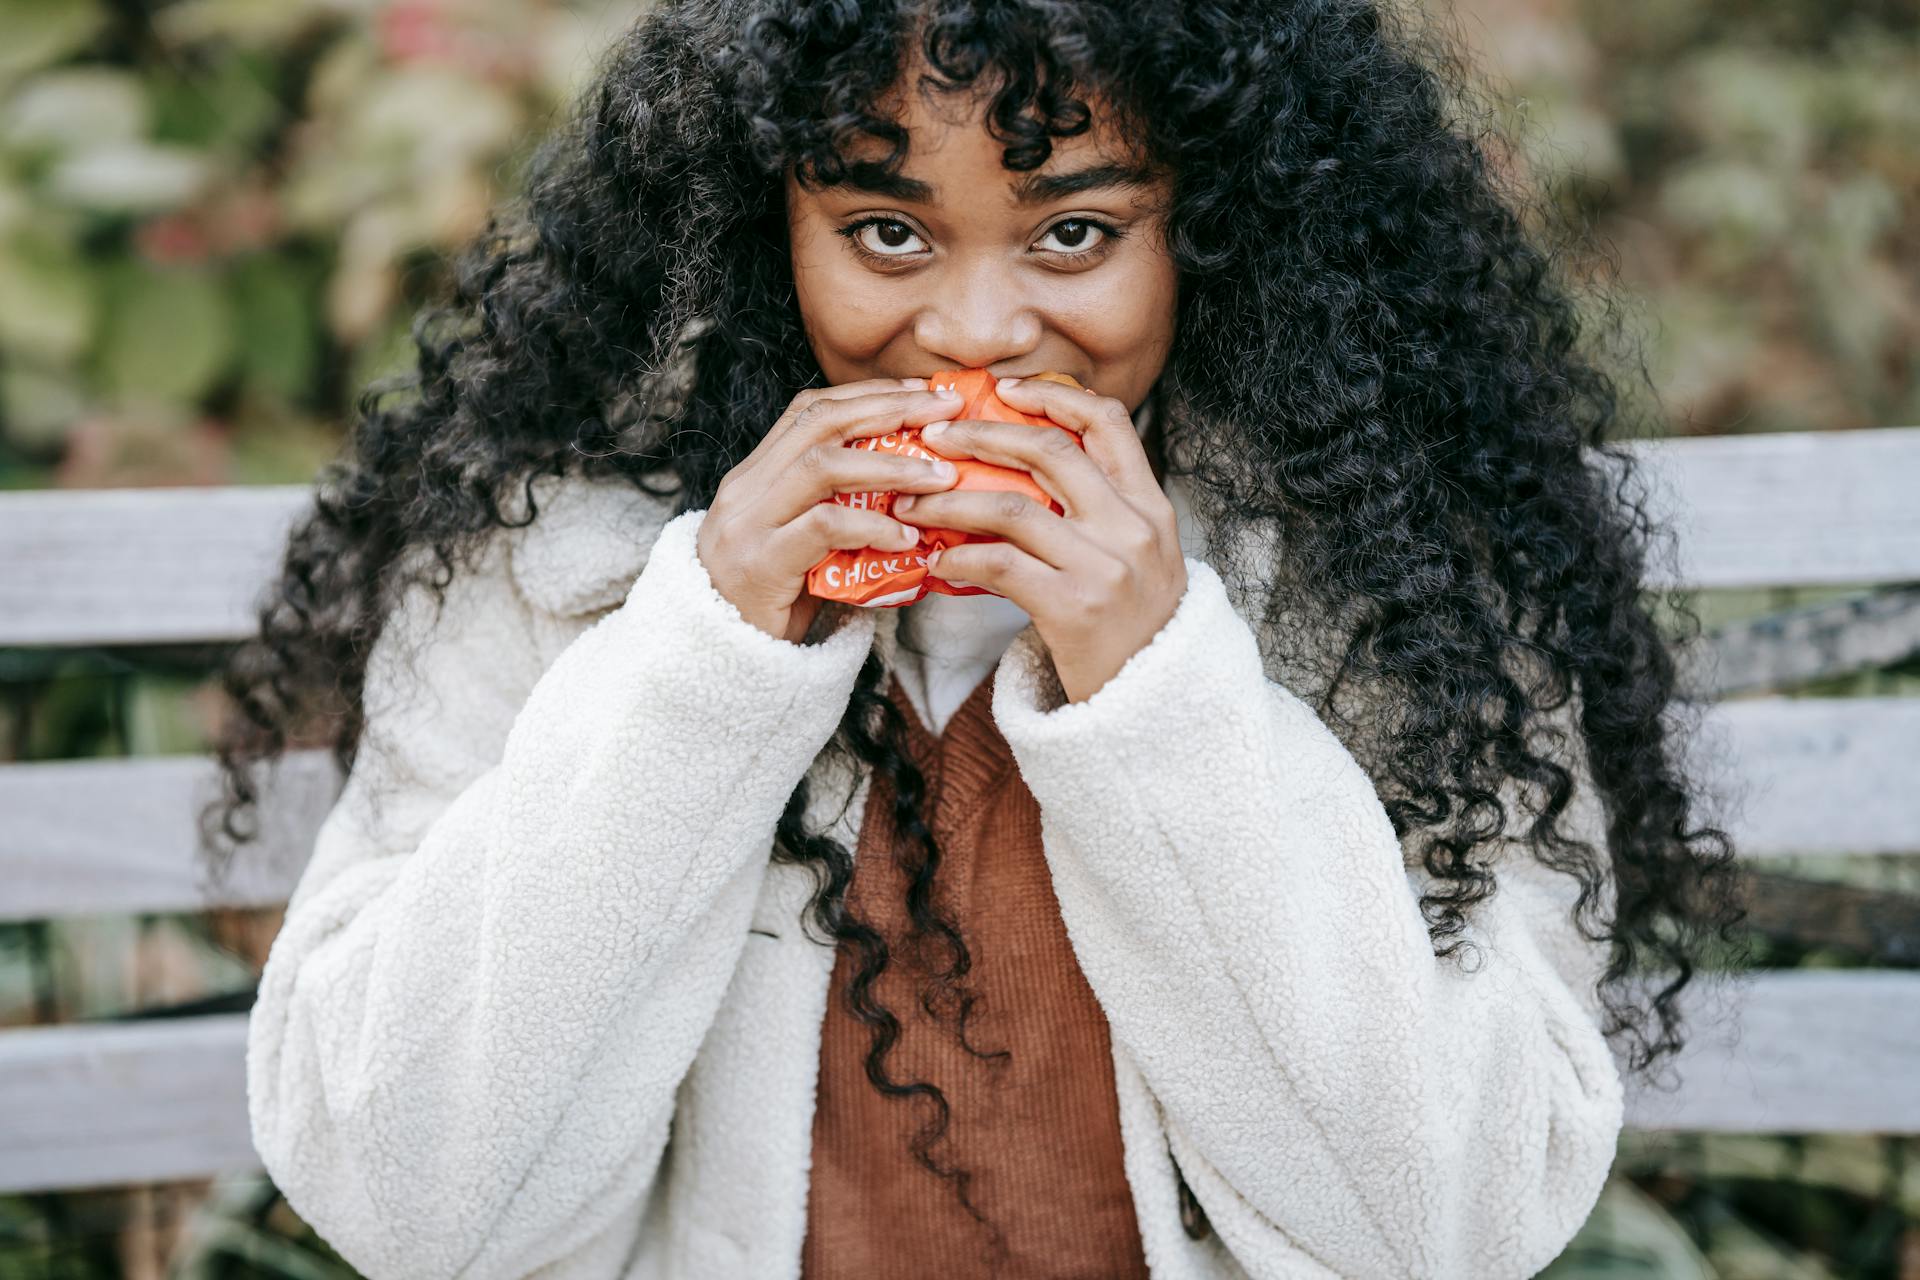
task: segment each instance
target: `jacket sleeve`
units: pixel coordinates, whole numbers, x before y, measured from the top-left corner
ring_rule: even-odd
[[[1543,866],[1509,833],[1499,847],[1496,894],[1468,911],[1468,933],[1484,955],[1473,973],[1435,957],[1418,903],[1426,873],[1409,863],[1368,775],[1306,703],[1264,675],[1255,639],[1210,566],[1189,557],[1187,594],[1162,630],[1097,692],[1066,704],[1037,631],[1018,636],[997,679],[994,714],[1041,809],[1045,851],[1075,952],[1111,1026],[1157,1099],[1170,1150],[1227,1248],[1252,1276],[1497,1278],[1532,1276],[1565,1247],[1594,1206],[1612,1164],[1623,1113],[1623,1088],[1590,992],[1606,956],[1571,921],[1579,882]]]
[[[249,1028],[247,1074],[253,1137],[267,1169],[298,1213],[371,1280],[441,1277],[614,1276],[632,1243],[666,1141],[677,1089],[716,1011],[740,954],[783,803],[836,728],[872,636],[872,619],[856,614],[817,645],[795,644],[763,634],[716,592],[693,548],[703,510],[667,520],[624,601],[569,643],[543,672],[533,637],[537,617],[516,590],[497,536],[477,570],[456,575],[437,618],[425,588],[414,588],[383,631],[367,671],[365,737],[342,794],[325,821],[266,964]]]

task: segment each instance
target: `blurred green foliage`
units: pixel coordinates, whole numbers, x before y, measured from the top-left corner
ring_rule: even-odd
[[[444,278],[445,256],[481,226],[490,203],[513,186],[533,141],[641,4],[502,0],[0,0],[0,428],[0,487],[303,480],[334,449],[360,386],[404,358],[407,321]],[[1656,383],[1680,432],[1857,427],[1920,421],[1920,219],[1920,42],[1914,5],[1651,0],[1456,0],[1465,31],[1497,76],[1508,123],[1521,130],[1523,167],[1616,252],[1630,293],[1645,302]]]
[[[303,481],[335,449],[359,387],[407,356],[406,330],[413,311],[442,283],[447,255],[482,227],[490,204],[511,188],[542,129],[591,74],[599,54],[642,8],[637,2],[530,3],[519,0],[187,0],[150,4],[81,0],[0,0],[0,336],[0,487]]]
[[[1653,378],[1676,434],[1920,425],[1920,77],[1920,4],[1890,2],[1833,4],[1783,0],[1454,0],[1454,9],[1493,78],[1506,123],[1521,141],[1517,170],[1546,189],[1618,261],[1621,281],[1642,309]]]

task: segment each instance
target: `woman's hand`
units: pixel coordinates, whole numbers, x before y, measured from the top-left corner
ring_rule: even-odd
[[[894,515],[907,523],[989,534],[1004,542],[961,544],[938,554],[929,569],[943,579],[988,587],[1023,607],[1046,642],[1068,701],[1083,701],[1107,682],[1170,619],[1186,589],[1187,575],[1173,508],[1160,488],[1131,417],[1122,402],[1051,381],[1002,380],[996,392],[1012,408],[1042,415],[1081,434],[1084,450],[1058,430],[1017,424],[962,420],[921,438],[935,452],[1024,469],[1066,512],[1061,516],[1020,493],[951,490],[895,502]]]
[[[954,413],[962,401],[956,393],[927,391],[925,379],[870,379],[799,393],[750,454],[723,477],[697,534],[696,551],[716,589],[753,624],[774,637],[798,644],[810,626],[822,601],[805,590],[806,572],[834,549],[912,548],[920,532],[884,514],[827,501],[837,492],[879,491],[932,492],[953,484],[958,476],[951,464],[844,446],[847,442],[933,421]]]

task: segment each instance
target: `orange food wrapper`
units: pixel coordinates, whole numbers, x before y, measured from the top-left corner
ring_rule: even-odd
[[[867,607],[906,606],[933,592],[951,595],[999,594],[981,586],[954,586],[927,571],[927,559],[935,552],[968,542],[994,542],[1002,539],[969,531],[923,527],[918,545],[905,551],[868,548],[834,550],[808,571],[806,589],[818,598]],[[964,401],[952,418],[1014,423],[1064,431],[1080,444],[1079,434],[1044,417],[1025,413],[1006,405],[993,391],[996,380],[985,368],[941,372],[928,379],[930,389],[955,388]],[[1057,514],[1063,511],[1025,470],[1000,466],[969,458],[953,458],[959,476],[950,489],[1022,492]],[[919,426],[847,442],[846,446],[928,458],[946,457],[922,441]],[[890,514],[896,491],[838,492],[827,501]],[[1079,387],[1077,380],[1064,373],[1041,373],[1032,377]]]

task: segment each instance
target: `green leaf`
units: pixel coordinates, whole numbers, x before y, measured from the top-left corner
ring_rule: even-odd
[[[126,695],[126,732],[130,752],[137,755],[188,754],[201,751],[207,747],[207,734],[202,715],[192,702],[202,682],[196,678],[153,674],[141,674],[130,677]]]
[[[411,335],[411,318],[401,314],[391,316],[385,326],[356,347],[350,359],[347,382],[354,388],[367,388],[373,382],[416,372],[418,367],[418,351]]]
[[[241,413],[231,440],[230,477],[233,484],[301,484],[310,482],[323,466],[339,456],[342,445],[342,431],[337,421],[274,416],[268,412]]]
[[[9,362],[0,368],[0,413],[11,441],[28,448],[57,454],[69,427],[86,413],[87,401],[80,388],[69,377],[16,362]]]
[[[336,7],[305,0],[179,0],[158,10],[152,18],[156,30],[169,44],[196,44],[209,41],[234,42],[251,46],[285,44]]]
[[[327,1250],[323,1242],[288,1239],[242,1221],[224,1221],[210,1230],[206,1241],[193,1247],[193,1252],[182,1264],[180,1280],[239,1275],[259,1276],[264,1280],[358,1280],[358,1273]]]
[[[37,697],[21,757],[29,761],[82,758],[99,754],[120,754],[120,743],[111,718],[113,677],[83,657],[68,654]]]
[[[1623,1177],[1610,1178],[1589,1218],[1564,1251],[1539,1274],[1542,1280],[1717,1280],[1717,1274],[1680,1223],[1661,1205]]]
[[[95,368],[103,389],[125,400],[195,402],[228,366],[234,345],[229,303],[214,275],[203,269],[157,269],[131,263],[123,265],[111,279],[106,320]]]
[[[156,108],[153,140],[208,150],[238,153],[252,153],[285,110],[274,88],[280,71],[269,58],[255,53],[230,51],[208,62],[184,62],[157,72],[150,81]]]
[[[63,364],[78,358],[87,347],[95,328],[96,303],[89,275],[79,254],[64,239],[24,230],[0,242],[0,351],[25,354],[47,364]]]
[[[47,192],[58,200],[82,208],[111,213],[155,212],[179,207],[194,198],[206,184],[213,171],[208,156],[180,147],[133,142],[102,145],[74,155],[56,164],[47,179]]]
[[[106,14],[96,0],[0,0],[0,29],[6,36],[0,43],[0,84],[11,82],[22,75],[65,58],[91,40],[104,23]]]
[[[236,295],[240,320],[242,369],[248,381],[285,400],[297,400],[311,391],[320,352],[318,282],[316,273],[307,265],[271,257],[249,260],[238,272]]]
[[[1815,137],[1809,109],[1811,80],[1806,65],[1789,57],[1731,46],[1717,46],[1689,60],[1678,73],[1679,104],[1692,128],[1718,152],[1748,157],[1770,169],[1798,168],[1805,162]]]
[[[6,106],[4,130],[6,145],[16,148],[47,148],[62,151],[80,151],[104,144],[137,141],[145,134],[151,111],[139,77],[118,69],[88,65],[41,73],[24,84]]]
[[[1663,185],[1659,196],[1661,211],[1678,227],[1705,233],[1722,254],[1739,258],[1772,247],[1785,239],[1794,226],[1795,204],[1785,178],[1772,168],[1739,160],[1704,160],[1676,167]]]

